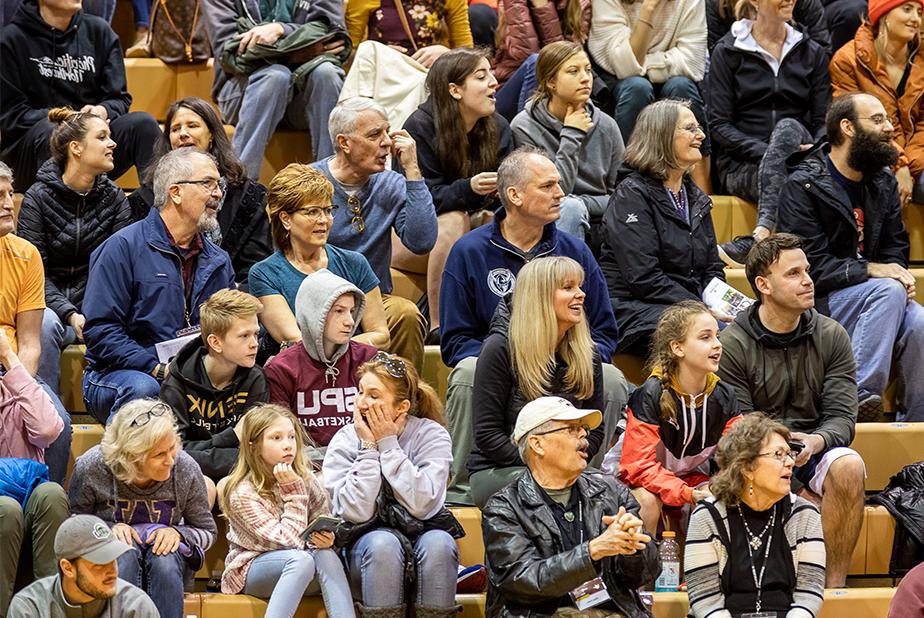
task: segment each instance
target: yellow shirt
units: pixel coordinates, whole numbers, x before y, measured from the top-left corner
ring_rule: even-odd
[[[16,318],[19,313],[45,308],[44,281],[44,271],[41,257],[36,247],[29,242],[12,234],[8,234],[0,238],[0,327],[6,331],[15,352],[18,348],[16,338]]]

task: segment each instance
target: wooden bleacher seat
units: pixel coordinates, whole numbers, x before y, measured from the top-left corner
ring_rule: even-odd
[[[73,431],[70,455],[68,463],[68,468],[64,486],[67,487],[76,459],[101,442],[103,436],[104,430],[103,426],[98,424],[76,424],[71,427]]]
[[[904,222],[909,234],[910,246],[910,253],[909,258],[911,262],[919,264],[924,263],[924,204],[919,204],[911,203],[904,210]]]
[[[904,466],[924,459],[924,423],[858,423],[856,427],[856,435],[851,447],[859,453],[867,464],[866,490],[870,492],[884,489],[892,475],[897,474]]]
[[[713,202],[712,217],[718,243],[727,242],[740,235],[749,235],[756,224],[757,213],[756,205],[735,196],[723,195],[712,195],[711,198]]]

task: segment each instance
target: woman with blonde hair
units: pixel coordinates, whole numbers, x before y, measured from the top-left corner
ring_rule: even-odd
[[[338,530],[338,541],[345,541],[348,572],[354,591],[361,600],[360,616],[404,616],[408,605],[413,605],[415,615],[421,618],[450,618],[456,615],[455,595],[458,570],[458,548],[454,540],[463,532],[444,506],[452,452],[450,437],[444,426],[443,407],[434,389],[420,379],[414,366],[406,359],[381,352],[358,368],[359,392],[355,402],[354,423],[341,428],[329,444],[323,464],[323,480],[333,500],[333,514],[343,519],[348,530]],[[412,599],[405,591],[406,583],[417,589]],[[405,574],[416,570],[416,583],[407,581]]]
[[[264,306],[260,319],[271,339],[264,342],[265,351],[275,352],[277,347],[283,349],[301,342],[301,332],[296,320],[296,297],[302,281],[311,274],[324,268],[355,285],[365,294],[365,305],[361,323],[361,333],[354,337],[355,341],[387,349],[391,341],[378,280],[364,255],[327,244],[335,208],[332,204],[333,186],[324,174],[304,164],[293,163],[281,170],[269,183],[266,209],[276,250],[272,255],[254,265],[249,272],[249,290]]]
[[[899,160],[894,169],[902,205],[912,200],[924,204],[924,52],[921,48],[921,31],[924,0],[871,0],[869,4],[869,22],[861,25],[853,39],[836,52],[830,64],[831,77],[834,97],[855,91],[873,95],[883,104],[893,128],[894,143],[899,147]],[[887,119],[863,119],[865,126],[877,129]]]
[[[557,223],[559,228],[584,238],[587,232],[601,229],[600,221],[610,196],[615,189],[625,149],[622,136],[614,119],[593,105],[590,100],[594,79],[590,60],[580,44],[572,41],[557,41],[546,46],[539,52],[536,64],[537,91],[525,107],[512,121],[511,128],[516,147],[529,144],[543,149],[552,156],[561,177],[559,184],[566,196],[562,201],[561,217]],[[597,242],[590,242],[592,248],[599,249],[600,236],[595,234]]]
[[[330,500],[321,482],[313,472],[305,447],[306,437],[296,417],[286,407],[270,404],[260,404],[249,410],[242,420],[239,457],[221,495],[221,506],[229,521],[229,550],[222,579],[222,592],[229,594],[243,593],[270,599],[265,615],[270,618],[292,618],[303,595],[322,593],[328,615],[334,618],[355,616],[348,582],[334,545],[334,531],[312,531],[305,539],[305,532],[316,518],[330,513]]]
[[[184,578],[200,568],[206,551],[215,540],[217,528],[210,512],[205,484],[198,464],[182,450],[174,415],[165,403],[152,399],[136,399],[122,406],[106,427],[101,444],[92,448],[77,460],[69,488],[70,509],[74,514],[94,514],[110,525],[114,536],[133,548],[118,558],[118,571],[121,578],[146,591],[165,618],[183,618]]]
[[[660,316],[670,305],[685,300],[698,300],[712,278],[724,279],[724,268],[719,258],[711,215],[712,201],[690,178],[689,172],[702,157],[699,148],[705,136],[688,104],[682,101],[668,100],[651,104],[642,111],[626,151],[625,160],[632,171],[617,187],[610,200],[604,215],[605,232],[600,264],[606,279],[620,333],[618,351],[647,359],[651,339]],[[731,316],[716,314],[717,319],[730,323]]]
[[[720,468],[710,481],[711,496],[703,500],[692,513],[686,537],[684,567],[691,615],[695,617],[720,616],[764,615],[777,617],[818,615],[824,599],[826,554],[820,513],[812,503],[790,492],[791,477],[799,446],[791,442],[790,431],[782,424],[756,411],[746,415],[717,443],[716,460]]]
[[[604,398],[601,360],[591,336],[583,305],[586,295],[582,288],[585,273],[579,263],[568,257],[557,256],[536,259],[526,264],[519,273],[513,294],[498,305],[489,335],[483,345],[475,370],[472,407],[472,417],[474,444],[467,463],[475,504],[482,508],[494,493],[513,481],[526,467],[510,438],[520,410],[527,402],[545,396],[557,396],[568,400],[577,408],[606,411],[607,403]],[[588,434],[585,455],[589,459],[595,456],[604,440],[604,424]]]

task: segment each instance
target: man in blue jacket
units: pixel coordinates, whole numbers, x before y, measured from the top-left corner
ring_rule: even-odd
[[[228,254],[202,234],[218,228],[217,215],[222,195],[219,173],[212,156],[191,148],[182,148],[168,152],[157,164],[153,180],[154,207],[145,219],[122,229],[92,253],[84,306],[88,366],[83,381],[84,399],[91,414],[104,424],[124,403],[140,397],[157,397],[167,370],[166,360],[160,360],[155,346],[198,331],[200,305],[218,290],[234,287],[234,273]]]
[[[466,234],[452,248],[443,273],[440,294],[441,353],[444,363],[454,368],[449,377],[446,412],[453,443],[453,458],[448,495],[452,502],[472,504],[465,465],[472,443],[471,398],[476,361],[499,300],[513,291],[517,273],[526,262],[537,257],[563,255],[578,261],[585,271],[584,290],[587,296],[584,305],[592,336],[603,360],[603,386],[607,404],[604,421],[606,445],[614,430],[618,414],[627,400],[627,384],[621,372],[609,362],[617,347],[618,332],[604,277],[588,246],[576,237],[558,231],[555,224],[560,215],[560,205],[564,194],[559,185],[560,177],[554,164],[545,152],[534,147],[524,145],[507,156],[498,168],[497,191],[503,207],[497,211],[494,222]]]

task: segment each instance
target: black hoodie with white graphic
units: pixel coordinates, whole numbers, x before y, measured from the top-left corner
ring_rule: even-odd
[[[63,106],[79,110],[85,105],[102,105],[111,120],[128,112],[132,99],[128,93],[122,51],[118,38],[108,23],[100,18],[77,11],[64,31],[52,27],[41,18],[36,0],[23,0],[11,23],[0,31],[0,56],[3,66],[0,76],[0,132],[4,151],[35,124],[47,118],[49,108]]]

